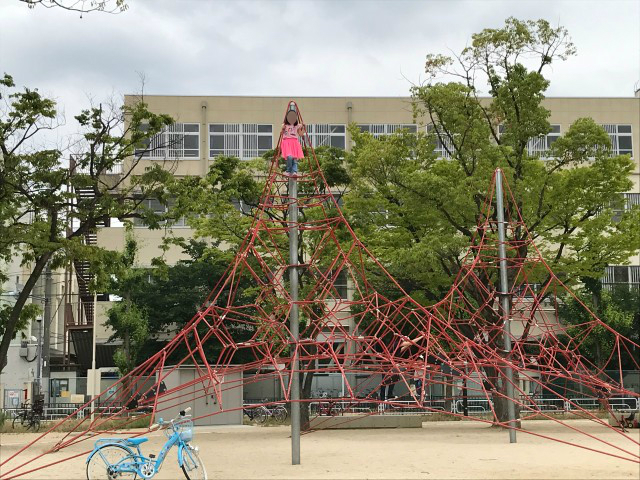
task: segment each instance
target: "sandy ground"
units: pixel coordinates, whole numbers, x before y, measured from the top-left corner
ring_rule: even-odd
[[[613,457],[523,433],[518,433],[518,444],[509,444],[507,432],[476,422],[426,422],[421,429],[349,430],[316,432],[302,436],[301,449],[302,465],[291,466],[289,427],[196,427],[194,444],[198,445],[210,479],[533,479],[640,479],[640,464],[618,459]],[[600,450],[618,451],[598,441],[549,421],[531,421],[523,425],[527,430]],[[32,479],[85,479],[85,454],[76,458],[22,477]],[[618,433],[587,421],[577,420],[569,424],[634,453],[640,454],[639,446]],[[34,438],[35,434],[2,434],[0,459],[5,459]],[[49,454],[33,462],[30,466],[47,463],[81,453],[90,448],[93,442],[87,441],[57,453]],[[163,479],[184,478],[176,463],[175,452],[170,453],[160,473],[154,478]],[[143,449],[145,453],[158,453],[164,438],[160,433],[153,433]],[[30,449],[30,458],[50,447],[55,439],[48,436],[46,442]],[[633,430],[627,434],[636,442],[640,440],[640,430]],[[3,479],[7,470],[3,466]]]

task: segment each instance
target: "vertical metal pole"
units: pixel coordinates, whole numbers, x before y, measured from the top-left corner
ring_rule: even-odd
[[[465,417],[469,417],[468,402],[468,379],[468,372],[467,363],[465,360],[464,365],[464,375],[465,375],[463,379],[463,393],[462,391],[463,399],[463,413]]]
[[[97,315],[97,292],[94,292],[93,307],[92,337],[92,371],[93,373],[91,383],[91,395],[92,401],[91,418],[91,422],[93,422],[95,418],[96,404],[95,405],[96,389],[96,374],[97,376],[96,367],[96,337]]]
[[[48,263],[45,270],[45,300],[43,320],[43,362],[42,371],[41,394],[45,392],[45,403],[49,403],[50,399],[49,387],[50,371],[50,343],[52,315],[53,288],[51,267]]]
[[[36,318],[38,325],[37,350],[36,379],[36,395],[40,395],[42,392],[42,379],[43,357],[43,323],[45,320],[42,315]],[[42,278],[39,278],[37,282],[37,298],[41,303],[44,311],[46,300],[44,296],[44,288],[42,282]]]
[[[498,238],[499,242],[498,249],[498,253],[500,261],[500,292],[503,321],[503,329],[504,349],[507,357],[511,351],[510,312],[508,293],[507,259],[506,255],[505,236],[505,227],[502,180],[502,170],[498,168],[496,171],[496,202],[498,225]],[[516,443],[516,422],[514,398],[513,377],[513,370],[508,362],[505,371],[506,377],[507,411],[509,422],[509,433],[510,443]]]
[[[43,323],[44,319],[40,316],[38,321],[37,319],[38,327],[38,333],[37,354],[36,379],[36,388],[37,392],[36,395],[40,395],[42,391],[42,343],[43,327]]]
[[[290,265],[289,272],[291,303],[289,325],[292,337],[290,347],[294,349],[291,367],[291,392],[290,396],[292,453],[292,465],[300,465],[300,405],[299,364],[297,346],[299,335],[298,296],[298,277],[297,266],[299,262],[298,257],[298,206],[297,181],[295,176],[290,176],[289,181],[289,195],[290,199],[289,212],[289,249]]]

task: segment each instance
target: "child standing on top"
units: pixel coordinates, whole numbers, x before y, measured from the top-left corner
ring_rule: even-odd
[[[301,146],[297,137],[304,135],[304,126],[298,122],[298,116],[297,112],[293,110],[289,110],[286,115],[283,127],[283,134],[280,147],[281,155],[286,161],[286,175],[295,175],[298,171],[298,161],[304,157]]]

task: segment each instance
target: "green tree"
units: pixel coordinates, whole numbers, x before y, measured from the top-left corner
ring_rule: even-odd
[[[139,308],[130,299],[126,299],[119,302],[108,311],[108,317],[106,325],[113,329],[115,333],[111,339],[116,338],[122,338],[123,342],[122,346],[116,350],[114,357],[114,361],[121,375],[125,375],[135,368],[137,364],[138,358],[144,344],[147,340],[149,329],[148,315],[145,311]]]
[[[46,143],[45,133],[59,127],[56,103],[44,97],[35,89],[16,90],[12,77],[6,74],[0,80],[0,94],[5,101],[0,106],[0,260],[8,261],[15,257],[21,258],[23,263],[31,266],[31,272],[10,311],[2,316],[2,340],[0,344],[0,366],[4,366],[10,342],[19,327],[25,306],[46,264],[50,262],[53,269],[66,265],[75,259],[89,260],[95,268],[109,269],[117,257],[115,253],[100,247],[86,244],[84,236],[114,218],[122,220],[142,218],[153,227],[158,227],[159,217],[139,207],[148,198],[157,198],[165,202],[167,186],[174,180],[172,174],[160,163],[144,169],[139,165],[144,152],[150,152],[146,137],[156,134],[173,122],[169,116],[152,114],[142,102],[122,106],[114,104],[92,107],[83,111],[75,118],[79,125],[79,139],[74,139],[70,149],[42,148]]]
[[[365,241],[413,297],[426,304],[437,301],[461,267],[462,253],[472,246],[476,225],[483,220],[488,183],[496,166],[503,169],[516,203],[507,195],[505,207],[510,211],[520,210],[523,222],[509,238],[511,254],[523,260],[533,253],[524,240],[529,233],[536,241],[553,270],[569,284],[577,284],[583,276],[597,277],[605,265],[623,263],[640,245],[640,210],[630,208],[619,221],[613,221],[611,205],[621,202],[621,193],[632,187],[629,176],[634,166],[628,156],[612,156],[607,133],[589,118],[576,120],[565,135],[552,144],[546,160],[528,152],[529,143],[550,133],[549,112],[542,103],[549,82],[543,75],[550,65],[576,53],[565,28],[552,28],[546,20],[520,21],[510,17],[502,28],[485,30],[472,36],[472,44],[454,58],[428,54],[426,63],[427,83],[412,89],[416,117],[429,125],[426,137],[404,133],[378,140],[351,127],[356,146],[348,159],[354,184],[346,203],[350,217]],[[480,312],[486,322],[496,325],[500,322],[499,311],[486,304]],[[482,305],[488,291],[469,289],[470,300]],[[491,291],[498,282],[494,271],[479,277]],[[553,279],[541,271],[530,280],[545,285]],[[499,372],[486,370],[489,377],[497,377]],[[516,281],[512,270],[508,278],[511,285]],[[453,77],[455,81],[441,82],[441,77]],[[432,152],[437,145],[440,158]],[[503,341],[496,337],[495,348]],[[504,410],[497,404],[500,416]]]
[[[225,251],[204,241],[190,239],[178,241],[174,239],[173,243],[182,246],[185,258],[170,266],[160,258],[153,260],[154,267],[135,267],[115,282],[112,292],[123,297],[140,311],[145,312],[149,334],[140,346],[138,358],[147,358],[153,355],[170,340],[187,324],[200,309],[209,294],[226,270],[233,257],[232,251]],[[207,356],[213,360],[220,352],[220,345],[214,338],[205,345]],[[171,354],[169,361],[179,361],[187,354],[186,350],[179,345]],[[114,338],[125,340],[125,332],[116,330]]]
[[[108,310],[105,325],[111,328],[114,332],[110,340],[117,338],[122,339],[122,346],[116,350],[114,357],[115,363],[122,375],[129,373],[137,364],[138,357],[147,339],[149,332],[149,320],[147,310],[132,301],[132,293],[138,290],[147,283],[144,269],[136,268],[137,244],[132,234],[128,231],[125,244],[125,249],[116,263],[117,267],[111,279],[110,292],[123,298]]]
[[[587,324],[593,320],[591,312],[603,321],[607,326],[596,325],[588,336],[584,337],[582,344],[581,353],[599,369],[604,369],[611,364],[617,371],[618,365],[618,357],[610,358],[616,346],[616,336],[610,329],[638,343],[640,328],[640,289],[631,289],[625,285],[619,285],[610,290],[603,289],[599,279],[583,278],[584,286],[577,291],[576,296],[567,295],[559,306],[559,318],[566,324],[579,326],[568,330],[569,335],[579,334],[585,329],[578,327]],[[632,353],[621,349],[622,368],[634,368],[633,361],[629,361]]]

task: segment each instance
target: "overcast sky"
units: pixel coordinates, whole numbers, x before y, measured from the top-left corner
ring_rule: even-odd
[[[302,1],[255,0],[251,1],[191,0],[128,0],[129,10],[116,16],[92,12],[79,19],[79,14],[55,9],[38,8],[31,10],[16,0],[0,0],[0,69],[13,75],[17,84],[36,87],[64,105],[68,119],[92,97],[96,99],[139,91],[138,71],[146,75],[146,94],[206,95],[363,96],[407,96],[411,82],[420,82],[426,53],[459,52],[468,43],[472,34],[488,27],[500,27],[508,15],[523,19],[543,18],[568,28],[579,54],[567,61],[555,64],[548,74],[551,81],[548,96],[632,96],[640,81],[640,0],[558,0],[390,1],[346,0]]]

